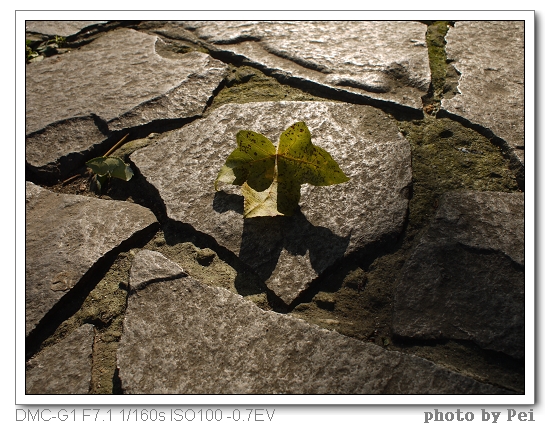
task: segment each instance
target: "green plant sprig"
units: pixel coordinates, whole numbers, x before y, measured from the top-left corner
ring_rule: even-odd
[[[86,164],[91,170],[93,174],[92,179],[92,187],[95,187],[99,193],[110,178],[117,178],[128,182],[133,176],[133,171],[128,163],[127,165],[121,158],[108,156],[125,142],[129,134],[127,134],[105,154],[100,157],[94,158],[86,162]]]

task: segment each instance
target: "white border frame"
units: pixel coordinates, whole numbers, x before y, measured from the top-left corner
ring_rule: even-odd
[[[24,359],[25,334],[24,329],[24,237],[25,233],[24,214],[25,177],[24,172],[25,142],[24,138],[25,110],[24,94],[25,90],[23,49],[16,50],[16,210],[18,214],[16,232],[16,314],[16,404],[35,405],[138,405],[142,406],[177,405],[306,405],[481,405],[516,405],[533,404],[535,400],[535,365],[534,361],[535,309],[535,269],[534,184],[535,180],[534,159],[535,137],[534,84],[535,44],[534,11],[407,11],[401,12],[385,11],[208,11],[16,11],[16,46],[23,46],[25,20],[254,20],[487,20],[525,20],[525,237],[525,279],[526,319],[525,324],[526,344],[525,395],[495,396],[487,395],[411,395],[407,396],[387,395],[221,395],[121,395],[25,395],[25,362],[19,359]]]

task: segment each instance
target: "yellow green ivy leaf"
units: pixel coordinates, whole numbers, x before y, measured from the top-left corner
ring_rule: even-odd
[[[304,122],[297,122],[282,133],[277,147],[263,135],[249,130],[240,131],[237,135],[237,147],[229,156],[219,172],[215,182],[215,189],[221,183],[241,185],[244,198],[244,218],[262,216],[292,215],[299,203],[301,185],[307,183],[318,186],[325,186],[345,182],[349,180],[328,152],[312,143],[310,131]]]

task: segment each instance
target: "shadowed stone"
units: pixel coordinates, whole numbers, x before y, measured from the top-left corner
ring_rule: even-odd
[[[85,324],[70,334],[64,339],[53,346],[47,348],[26,363],[26,377],[25,381],[27,394],[88,394],[91,381],[92,350],[94,335],[93,325]]]
[[[210,21],[206,22],[182,22],[182,38],[189,38],[187,30],[193,31],[196,36],[210,44],[212,49],[237,55],[256,65],[268,70],[270,74],[286,79],[292,77],[307,83],[312,83],[420,109],[422,105],[421,98],[428,91],[431,75],[425,38],[426,26],[420,22],[356,21],[339,22],[335,21],[315,22],[300,21],[292,22],[221,22]],[[177,31],[172,24],[166,31],[174,37]]]
[[[166,259],[163,255],[156,251],[142,250],[137,253],[134,260],[133,265],[130,271],[130,289],[134,291],[141,289],[149,284],[159,281],[163,281],[188,276],[179,265]]]
[[[487,128],[507,143],[510,150],[523,163],[524,157],[524,21],[473,21],[471,22],[458,22],[450,28],[446,37],[447,44],[446,49],[448,59],[453,60],[453,65],[461,75],[458,84],[459,94],[449,99],[442,99],[442,109],[465,118],[471,122]]]
[[[403,138],[392,120],[379,111],[367,106],[349,105],[324,102],[267,102],[239,105],[226,105],[212,111],[210,115],[166,136],[154,144],[133,153],[130,158],[149,182],[157,188],[170,218],[192,225],[196,230],[214,237],[217,243],[230,250],[255,270],[266,283],[285,303],[290,304],[321,273],[341,258],[370,244],[385,242],[401,232],[408,206],[407,189],[411,182],[410,150],[408,142]],[[213,188],[217,173],[236,146],[236,134],[243,129],[257,131],[277,143],[282,132],[295,122],[304,120],[312,133],[312,142],[328,151],[350,179],[347,183],[322,187],[303,185],[299,210],[291,217],[263,217],[242,219],[243,199],[237,186],[226,185],[218,192]]]
[[[472,341],[484,348],[499,351],[517,358],[524,358],[524,198],[522,193],[474,192],[446,193],[440,200],[440,206],[430,227],[406,264],[401,279],[396,288],[393,324],[395,334],[406,337],[428,339],[447,338]]]
[[[98,25],[108,21],[49,21],[26,21],[25,24],[26,31],[39,34],[54,36],[54,35],[66,37],[76,34],[85,28]]]
[[[478,394],[507,393],[502,390],[451,372],[423,359],[386,350],[376,345],[362,342],[309,324],[296,318],[262,310],[240,296],[223,289],[204,285],[188,277],[151,284],[130,295],[124,321],[124,328],[117,355],[117,363],[123,392],[129,394],[383,394]],[[137,267],[140,257],[135,257],[133,267]],[[132,279],[144,280],[134,272]]]
[[[165,59],[155,52],[155,43],[160,42],[157,37],[126,29],[120,29],[104,34],[93,42],[69,53],[48,58],[26,65],[26,162],[34,169],[47,169],[55,174],[59,161],[70,155],[84,159],[83,155],[105,140],[110,132],[147,124],[157,120],[189,118],[201,115],[213,92],[224,78],[226,71],[226,65],[201,52],[190,52],[177,59]]]
[[[139,232],[151,230],[158,224],[154,215],[149,209],[127,202],[102,200],[85,196],[57,194],[28,182],[26,182],[26,263],[25,274],[26,296],[26,335],[30,333],[55,304],[79,282],[83,275],[106,254]]]

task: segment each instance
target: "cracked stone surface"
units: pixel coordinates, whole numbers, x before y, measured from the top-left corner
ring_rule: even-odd
[[[228,249],[254,269],[272,291],[289,305],[312,281],[337,260],[370,244],[381,243],[398,235],[404,224],[408,203],[408,188],[411,183],[411,168],[410,147],[390,118],[372,107],[324,102],[266,102],[240,105],[226,105],[215,110],[208,116],[169,134],[155,144],[135,152],[130,158],[149,182],[156,187],[166,206],[168,216],[175,220],[190,224],[198,231],[211,236],[222,246]],[[213,188],[216,176],[227,157],[236,147],[236,135],[239,130],[249,129],[263,134],[276,144],[283,131],[295,122],[304,120],[312,134],[312,142],[327,150],[351,179],[347,183],[325,187],[302,186],[300,210],[291,217],[263,217],[248,219],[242,218],[243,202],[239,187],[228,185],[218,192]]]
[[[139,232],[151,230],[158,225],[154,214],[146,208],[128,202],[104,200],[82,196],[58,194],[26,182],[26,257],[25,277],[26,293],[26,334],[28,335],[60,299],[72,290],[88,270],[110,251]]]
[[[117,355],[117,363],[123,392],[127,394],[414,394],[497,394],[505,391],[456,374],[421,358],[385,350],[377,345],[366,343],[311,325],[299,319],[260,309],[240,296],[223,289],[204,285],[193,279],[186,277],[152,283],[129,296],[123,332]],[[140,282],[147,278],[135,272],[132,278]],[[155,261],[171,263],[167,259],[156,256]],[[159,269],[172,269],[178,266],[167,266],[160,264]],[[139,267],[140,257],[136,256],[133,267]]]
[[[430,227],[406,264],[401,279],[396,288],[393,324],[394,331],[397,335],[413,338],[432,339],[447,338],[472,341],[484,348],[499,351],[520,359],[524,359],[524,300],[525,296],[524,249],[524,196],[520,193],[476,192],[455,192],[445,194],[440,201],[440,206]]]
[[[189,31],[199,38],[209,43],[213,49],[238,55],[282,78],[295,78],[303,81],[417,108],[422,109],[421,97],[427,93],[431,76],[425,39],[426,26],[418,22],[363,21],[329,22],[296,21],[292,22],[267,22],[237,21],[221,22],[209,21],[205,22],[186,22],[169,25],[163,30],[165,34],[176,38],[180,37],[189,39]],[[177,24],[182,27],[178,32]]]
[[[156,37],[128,29],[119,29],[105,34],[91,43],[69,53],[46,58],[42,61],[26,65],[26,162],[34,169],[46,169],[55,172],[61,159],[90,151],[106,139],[110,132],[146,124],[161,119],[178,119],[200,116],[213,93],[225,76],[226,65],[201,52],[190,52],[177,59],[166,59],[156,53],[155,44],[161,41]]]
[[[461,74],[458,85],[459,94],[449,99],[442,99],[442,109],[465,118],[490,130],[507,143],[513,154],[523,163],[524,159],[524,26],[523,21],[472,21],[470,22],[458,22],[450,28],[446,37],[447,44],[446,49],[448,59],[454,61],[453,65]]]
[[[26,21],[25,25],[26,31],[34,33],[52,36],[56,35],[66,37],[76,34],[83,29],[89,27],[108,22],[106,21]]]
[[[130,273],[130,279],[129,284],[130,290],[135,291],[141,289],[150,284],[161,280],[165,281],[171,279],[186,277],[187,273],[176,263],[169,261],[159,252],[147,250],[141,250],[136,255]]]
[[[26,377],[25,381],[27,394],[87,394],[89,390],[91,379],[92,355],[92,348],[94,337],[94,332],[92,324],[85,324],[70,334],[64,339],[53,346],[47,348],[26,363]]]

